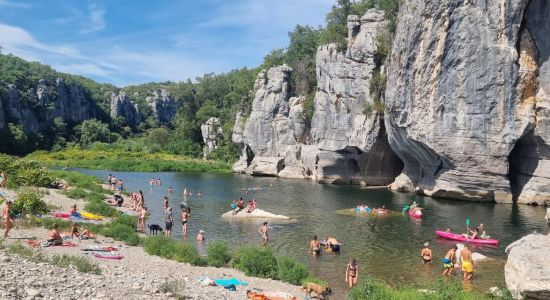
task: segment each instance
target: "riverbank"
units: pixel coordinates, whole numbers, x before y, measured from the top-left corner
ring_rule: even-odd
[[[29,160],[34,160],[49,166],[62,167],[74,167],[92,169],[104,169],[116,171],[129,171],[152,172],[168,171],[209,173],[226,174],[232,173],[232,169],[231,164],[219,161],[204,160],[177,155],[162,153],[148,153],[136,151],[126,151],[118,149],[87,149],[69,148],[64,150],[52,152],[41,151],[37,151],[24,157]]]

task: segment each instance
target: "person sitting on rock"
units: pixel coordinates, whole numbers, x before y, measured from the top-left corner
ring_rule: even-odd
[[[257,204],[256,199],[254,199],[249,202],[248,211],[246,212],[251,213],[256,209]]]
[[[54,245],[62,245],[63,241],[58,229],[58,224],[54,224],[52,229],[48,234],[47,242],[46,244],[47,246]]]

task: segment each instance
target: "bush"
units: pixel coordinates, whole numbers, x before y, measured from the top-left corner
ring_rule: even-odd
[[[283,281],[296,285],[300,285],[304,279],[308,277],[309,273],[306,267],[302,264],[287,256],[277,257],[278,274],[277,278]]]
[[[114,239],[125,242],[128,245],[135,246],[140,243],[140,237],[136,232],[134,228],[124,224],[116,223],[114,224],[109,224],[100,231],[101,234],[108,237],[112,237]]]
[[[76,188],[70,190],[66,192],[67,197],[74,199],[83,199],[87,197],[88,193],[84,190],[80,188]]]
[[[103,216],[112,217],[119,215],[118,211],[106,203],[105,202],[97,201],[90,201],[88,202],[87,202],[84,208],[86,211],[91,213],[96,214]]]
[[[253,276],[265,278],[276,278],[278,271],[276,258],[273,253],[270,247],[261,248],[254,246],[245,246],[240,248],[235,257],[234,262],[234,267],[239,270],[243,271],[248,276]]]
[[[51,263],[57,266],[67,268],[73,266],[80,272],[84,273],[101,274],[101,270],[97,264],[91,262],[84,257],[71,255],[62,254],[64,255],[56,255],[51,258]]]
[[[47,213],[49,210],[47,204],[42,200],[40,195],[34,192],[25,192],[19,194],[12,207],[12,213],[17,215],[22,214],[41,215]]]
[[[199,255],[197,249],[192,244],[185,242],[179,242],[163,236],[147,237],[143,242],[144,250],[149,254],[158,256],[178,261],[179,262],[186,262],[195,265],[205,265],[206,263]]]
[[[186,242],[180,242],[172,240],[175,245],[173,246],[174,252],[171,258],[179,262],[185,262],[194,265],[198,266],[202,266],[206,265],[206,261],[201,258],[196,248],[193,244]]]
[[[152,236],[144,239],[143,244],[144,249],[148,254],[167,258],[172,256],[173,251],[173,247],[174,245],[173,240],[164,236]]]
[[[390,294],[389,288],[369,277],[363,277],[361,281],[353,288],[349,291],[348,298],[351,300],[360,300],[367,299],[380,300],[393,299]]]
[[[216,267],[221,267],[225,266],[229,263],[231,259],[231,255],[229,251],[229,248],[225,242],[221,241],[215,241],[208,246],[207,253],[208,261],[208,265]]]

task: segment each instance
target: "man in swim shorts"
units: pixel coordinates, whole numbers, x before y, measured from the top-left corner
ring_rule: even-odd
[[[340,253],[340,243],[333,237],[327,236],[326,239],[327,245],[327,249],[330,249],[332,253]]]
[[[165,235],[166,237],[170,237],[173,224],[172,209],[169,205],[165,210],[164,216],[165,224]]]
[[[320,243],[316,234],[310,242],[310,252],[315,256],[319,256],[321,253]]]
[[[432,260],[432,251],[429,247],[429,243],[427,241],[425,244],[424,242],[424,247],[421,251],[421,258],[424,264],[431,264]]]
[[[460,258],[463,274],[463,278],[466,280],[471,280],[473,276],[474,266],[473,260],[472,257],[472,253],[470,249],[468,244],[466,244],[461,252],[461,254]]]
[[[452,273],[454,269],[454,262],[456,251],[458,248],[455,244],[446,254],[443,260],[442,259],[444,270],[444,271],[442,275],[452,275]]]

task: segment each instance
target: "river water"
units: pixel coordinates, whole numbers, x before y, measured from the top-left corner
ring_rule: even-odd
[[[307,265],[313,274],[328,281],[337,294],[342,295],[345,289],[344,274],[348,259],[352,256],[356,258],[363,271],[393,286],[426,287],[442,272],[441,258],[454,243],[436,238],[434,231],[448,226],[459,231],[465,231],[465,219],[470,218],[472,225],[484,223],[490,236],[501,241],[498,247],[474,246],[474,250],[497,260],[478,264],[472,286],[465,287],[483,291],[492,286],[504,286],[505,247],[522,236],[534,232],[548,233],[549,229],[544,220],[545,208],[538,207],[457,201],[395,193],[384,189],[364,189],[357,186],[325,185],[305,180],[291,180],[263,177],[164,172],[117,172],[75,169],[87,174],[105,178],[111,173],[125,181],[125,190],[143,190],[150,217],[146,222],[164,225],[162,218],[162,200],[164,196],[169,196],[175,219],[174,238],[181,239],[181,218],[178,207],[183,198],[183,188],[202,192],[203,196],[192,196],[185,199],[192,211],[188,230],[192,239],[200,229],[206,231],[207,240],[226,240],[233,248],[245,244],[261,244],[261,239],[256,230],[263,219],[255,222],[229,221],[222,219],[221,215],[229,210],[231,200],[242,196],[246,200],[257,198],[259,208],[274,213],[289,216],[294,222],[274,224],[270,232],[270,244],[277,253],[292,256]],[[405,204],[410,204],[414,198],[424,209],[424,219],[416,220],[401,214],[371,217],[337,214],[337,210],[352,208],[362,203],[375,207],[385,206],[392,210],[400,211]],[[323,237],[329,234],[336,237],[343,245],[340,255],[324,254],[316,259],[308,254],[309,241],[314,234]],[[419,258],[422,245],[425,241],[429,241],[433,250],[435,263],[431,265],[422,265]],[[162,187],[150,187],[148,181],[153,176],[161,179]],[[241,193],[242,187],[261,187],[260,191]],[[174,191],[171,195],[167,192],[170,185]]]

